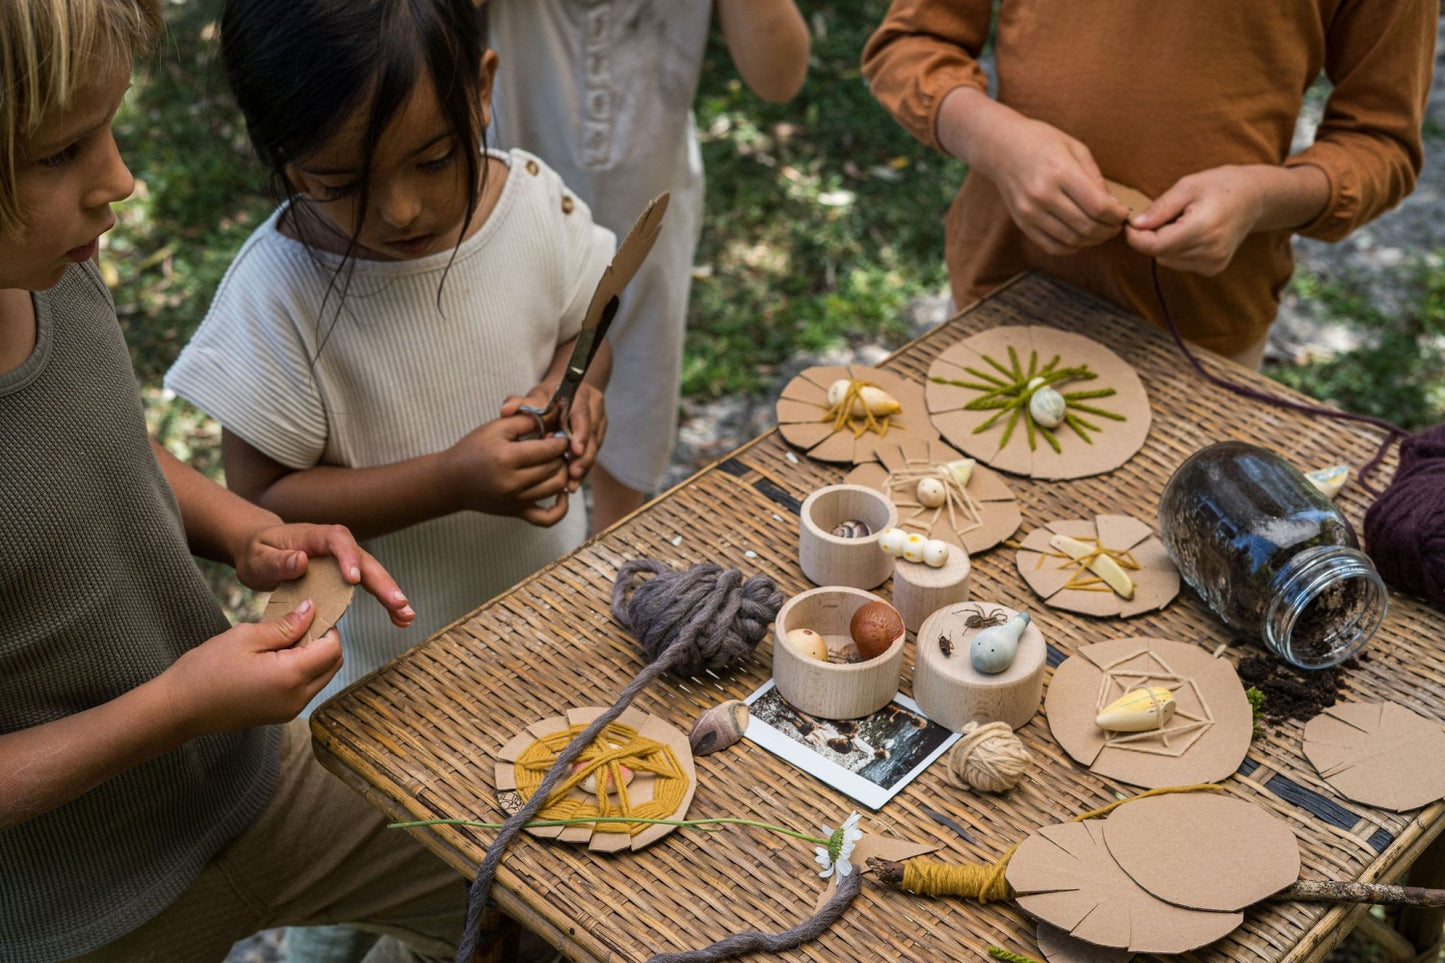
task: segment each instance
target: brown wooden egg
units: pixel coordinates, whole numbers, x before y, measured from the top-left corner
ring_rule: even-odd
[[[902,616],[890,605],[878,599],[866,603],[855,612],[850,621],[850,634],[855,646],[866,661],[884,653],[905,630]]]

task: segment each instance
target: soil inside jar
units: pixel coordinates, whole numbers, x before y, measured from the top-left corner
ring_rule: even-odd
[[[1332,584],[1310,601],[1300,614],[1290,634],[1290,650],[1297,659],[1314,664],[1328,662],[1342,646],[1360,631],[1360,623],[1368,613],[1370,597],[1365,584],[1358,578],[1349,578]]]
[[[1260,655],[1243,657],[1236,668],[1244,686],[1259,689],[1265,697],[1260,710],[1267,721],[1276,723],[1291,719],[1307,721],[1335,703],[1348,671],[1359,667],[1359,660],[1368,659],[1367,655],[1356,656],[1336,666],[1322,669],[1301,669],[1273,656]]]

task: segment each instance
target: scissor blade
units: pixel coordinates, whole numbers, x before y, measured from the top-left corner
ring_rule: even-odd
[[[650,251],[660,231],[670,195],[665,191],[650,202],[640,215],[618,248],[611,262],[602,274],[590,303],[566,370],[548,409],[569,405],[600,347],[620,303],[620,296]]]

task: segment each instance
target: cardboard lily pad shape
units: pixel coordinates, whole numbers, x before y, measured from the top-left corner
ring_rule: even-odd
[[[819,366],[806,369],[785,386],[775,406],[779,430],[785,440],[820,461],[856,464],[873,460],[879,448],[905,439],[923,441],[937,438],[937,432],[929,421],[922,385],[898,375],[868,366],[854,364],[845,366]],[[833,418],[827,417],[829,386],[844,379],[874,384],[899,402],[901,410],[887,417],[883,426],[867,427],[862,419],[850,418],[839,429]]]
[[[1057,667],[1045,697],[1046,714],[1053,736],[1073,759],[1100,774],[1148,789],[1222,780],[1236,771],[1248,751],[1252,733],[1252,712],[1233,665],[1192,644],[1152,638],[1126,638],[1084,646]],[[1169,687],[1178,705],[1173,716],[1161,730],[1123,733],[1105,732],[1094,723],[1098,711],[1128,691],[1149,686]]]
[[[1005,877],[1017,894],[1016,901],[1022,909],[1089,943],[1144,953],[1183,953],[1217,940],[1242,923],[1243,913],[1202,911],[1173,905],[1154,896],[1134,882],[1114,860],[1105,844],[1103,820],[1091,820],[1046,826],[1029,836],[1010,858]]]
[[[1396,703],[1338,703],[1305,724],[1303,752],[1325,780],[1343,796],[1364,804],[1403,813],[1445,797],[1445,728]]]
[[[1099,946],[1073,937],[1067,931],[1041,920],[1037,925],[1036,938],[1040,952],[1049,963],[1126,963],[1134,955],[1125,949]]]
[[[687,735],[657,717],[629,708],[604,730],[553,791],[553,799],[537,814],[537,820],[632,816],[650,819],[682,820],[685,816],[696,787],[696,771]],[[495,772],[499,806],[509,814],[519,809],[542,780],[558,754],[606,708],[584,707],[536,722],[499,749]],[[610,821],[526,829],[532,835],[586,846],[595,852],[637,851],[672,831],[675,826]]]
[[[929,415],[939,433],[951,445],[997,469],[1034,478],[1071,479],[1102,473],[1120,466],[1138,451],[1148,434],[1151,418],[1147,394],[1133,369],[1109,349],[1085,337],[1042,325],[996,327],[969,337],[945,349],[929,368],[925,394]],[[1043,387],[1060,393],[1065,419],[1050,429],[1029,412],[1031,398]]]
[[[884,492],[899,510],[899,527],[963,547],[971,555],[987,550],[1013,534],[1022,522],[1016,497],[1001,476],[984,466],[975,464],[968,476],[968,483],[955,490],[956,478],[949,487],[948,500],[942,505],[927,508],[917,497],[917,483],[920,475],[942,470],[942,466],[966,457],[939,440],[925,441],[912,439],[877,447],[877,461],[858,465],[845,479],[846,483],[862,485]]]
[[[282,584],[271,593],[261,618],[262,622],[277,621],[293,610],[304,599],[311,599],[315,608],[315,614],[309,628],[296,645],[304,646],[318,638],[338,622],[353,598],[355,586],[345,581],[334,558],[328,556],[308,557],[307,572],[299,578]]]
[[[1178,572],[1162,543],[1147,524],[1129,515],[1100,515],[1090,519],[1053,521],[1027,535],[1015,557],[1020,575],[1050,607],[1087,615],[1129,617],[1163,608],[1178,595],[1180,584]],[[1084,543],[1093,551],[1110,556],[1132,583],[1132,598],[1126,598],[1083,563],[1056,548],[1051,542],[1054,535],[1062,535]]]
[[[1104,837],[1113,858],[1136,883],[1155,896],[1173,904],[1201,910],[1226,911],[1241,910],[1295,883],[1301,870],[1298,842],[1288,823],[1255,804],[1242,799],[1211,792],[1169,794],[1139,799],[1117,809],[1103,821]]]

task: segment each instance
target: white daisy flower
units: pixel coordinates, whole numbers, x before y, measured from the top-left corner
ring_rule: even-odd
[[[833,876],[835,872],[839,878],[848,876],[853,870],[849,858],[858,840],[862,838],[863,832],[857,827],[861,816],[857,811],[853,811],[837,830],[824,825],[820,829],[830,839],[827,847],[815,847],[815,860],[822,868],[819,876],[825,878]]]

